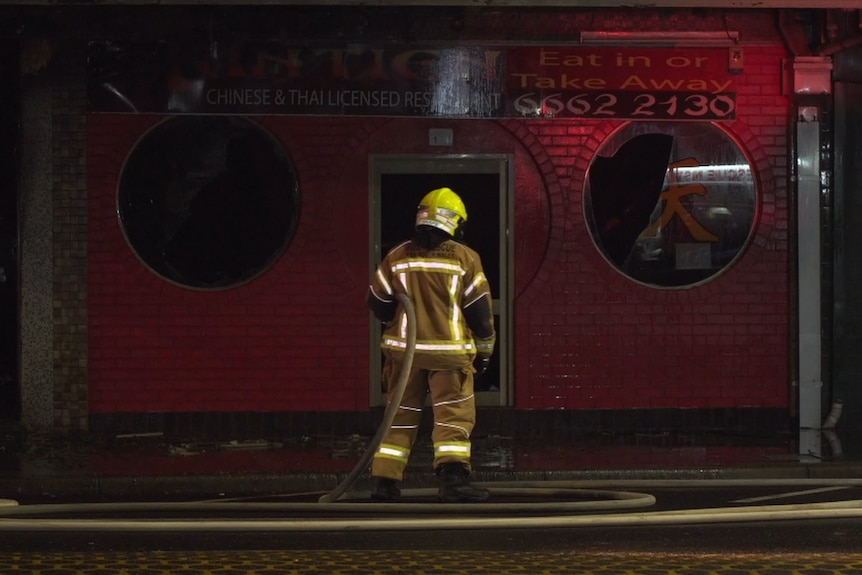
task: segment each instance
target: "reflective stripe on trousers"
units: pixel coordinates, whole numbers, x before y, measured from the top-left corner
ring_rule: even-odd
[[[434,445],[434,469],[446,462],[458,462],[470,470],[470,435],[475,425],[475,399],[473,393],[473,374],[471,368],[467,367],[455,370],[431,370],[414,368],[408,379],[401,404],[391,427],[385,435],[372,463],[372,476],[401,480],[422,419],[427,391],[431,391],[433,416],[435,420],[431,438]],[[401,367],[388,358],[382,370],[390,398]]]

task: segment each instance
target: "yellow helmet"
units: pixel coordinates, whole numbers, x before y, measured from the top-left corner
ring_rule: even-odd
[[[416,226],[427,225],[443,230],[451,236],[456,237],[457,231],[467,219],[466,207],[460,197],[452,189],[443,187],[432,191],[425,195],[420,202],[416,219]]]

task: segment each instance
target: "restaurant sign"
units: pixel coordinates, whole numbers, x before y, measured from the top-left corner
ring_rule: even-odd
[[[302,48],[269,43],[245,43],[234,45],[119,44],[111,42],[92,42],[88,53],[88,99],[90,113],[242,114],[476,118],[583,118],[673,120],[731,120],[736,118],[735,78],[728,70],[726,49],[693,49],[573,46],[439,47],[382,47]]]

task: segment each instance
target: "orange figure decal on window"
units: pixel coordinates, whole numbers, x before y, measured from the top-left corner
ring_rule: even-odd
[[[674,216],[678,216],[694,239],[700,242],[717,242],[719,238],[702,226],[680,201],[682,197],[694,194],[701,196],[706,195],[706,188],[700,184],[688,184],[680,185],[677,169],[695,167],[700,165],[696,159],[690,158],[669,163],[668,188],[660,194],[659,200],[665,202],[661,216],[642,233],[640,237],[655,237],[661,229],[667,226]]]

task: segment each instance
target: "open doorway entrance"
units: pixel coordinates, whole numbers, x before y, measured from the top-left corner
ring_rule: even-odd
[[[372,273],[383,256],[394,246],[412,236],[414,219],[419,201],[428,192],[439,187],[450,187],[463,199],[468,213],[465,242],[479,253],[491,287],[497,334],[497,344],[490,369],[475,382],[477,405],[506,406],[511,404],[512,392],[511,371],[511,290],[512,276],[510,272],[511,234],[512,162],[510,157],[503,155],[449,156],[429,155],[381,156],[371,156],[370,174],[371,206],[370,212],[371,238],[369,265]],[[377,322],[372,322],[371,337],[371,406],[384,405],[380,374],[382,362],[379,347],[381,328]]]

